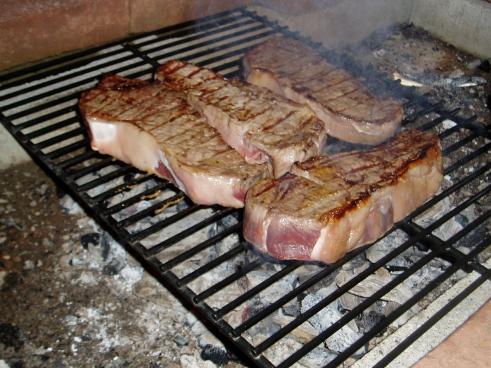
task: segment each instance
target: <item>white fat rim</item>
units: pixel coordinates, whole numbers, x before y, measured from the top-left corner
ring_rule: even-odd
[[[159,155],[160,159],[164,164],[166,168],[171,174],[176,184],[180,190],[186,193],[187,193],[186,188],[174,171],[172,167],[162,151],[159,151]]]
[[[324,247],[327,242],[327,228],[323,227],[321,231],[320,235],[315,244],[312,250],[310,258],[313,260],[321,260],[321,254]]]

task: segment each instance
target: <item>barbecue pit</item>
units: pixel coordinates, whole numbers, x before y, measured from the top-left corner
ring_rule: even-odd
[[[199,316],[213,333],[247,365],[265,367],[285,367],[297,364],[334,367],[344,362],[355,364],[389,332],[393,332],[449,288],[471,274],[473,280],[383,356],[376,364],[382,367],[397,357],[435,323],[482,285],[489,286],[489,266],[485,262],[490,240],[486,227],[490,213],[484,202],[489,193],[489,162],[482,158],[489,154],[489,130],[467,111],[449,107],[431,94],[425,95],[375,72],[366,78],[367,67],[337,51],[324,50],[325,55],[346,67],[354,74],[365,77],[371,87],[402,99],[407,115],[402,125],[437,131],[442,139],[445,157],[445,183],[440,193],[399,224],[386,236],[367,249],[356,250],[335,265],[328,266],[298,262],[278,263],[257,255],[240,236],[241,211],[217,207],[207,208],[193,204],[171,185],[90,150],[76,105],[79,93],[95,85],[102,73],[117,73],[126,77],[149,79],[157,65],[172,58],[179,58],[209,67],[229,77],[240,77],[240,59],[245,51],[277,32],[299,38],[318,49],[323,47],[245,8],[220,14],[141,35],[1,75],[0,106],[2,122],[9,131],[62,186],[118,241],[122,244],[168,289]]]

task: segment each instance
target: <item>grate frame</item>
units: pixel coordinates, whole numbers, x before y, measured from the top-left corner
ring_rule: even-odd
[[[490,219],[490,211],[483,213],[450,238],[443,241],[432,232],[464,209],[488,195],[491,187],[490,183],[426,227],[417,224],[416,217],[477,178],[489,174],[491,164],[484,165],[444,190],[395,226],[392,231],[401,231],[409,238],[308,310],[304,312],[260,343],[253,345],[244,337],[246,332],[284,305],[331,275],[364,252],[365,248],[353,251],[334,265],[325,266],[311,277],[235,327],[231,326],[224,317],[284,277],[303,267],[303,263],[294,261],[277,264],[280,270],[219,308],[213,307],[207,301],[217,293],[267,263],[264,259],[256,258],[201,292],[196,292],[188,285],[211,270],[250,250],[248,246],[240,237],[242,211],[215,206],[208,208],[190,203],[182,194],[168,183],[90,150],[87,134],[76,106],[79,92],[91,88],[104,73],[119,73],[127,77],[152,79],[158,64],[176,57],[209,67],[230,77],[239,77],[241,73],[240,60],[243,53],[272,34],[279,33],[298,38],[314,47],[331,60],[339,60],[335,51],[325,50],[318,44],[245,8],[238,8],[211,16],[150,32],[57,58],[14,71],[0,74],[0,119],[5,127],[47,173],[69,193],[163,285],[194,313],[247,365],[261,367],[290,367],[392,289],[433,260],[440,259],[450,264],[446,270],[328,363],[325,367],[334,367],[346,360],[399,317],[458,271],[478,273],[476,280],[376,364],[381,367],[386,365],[473,291],[490,279],[491,273],[477,256],[491,245],[489,234],[477,242],[466,255],[453,245]],[[263,353],[268,349],[355,285],[408,249],[416,246],[425,250],[425,255],[363,302],[278,364],[271,362]],[[422,125],[420,129],[433,129],[448,118],[457,124],[439,135],[444,139],[461,130],[467,131],[469,136],[443,149],[447,156],[478,138],[488,139],[485,144],[445,168],[445,175],[449,175],[479,156],[488,154],[491,146],[489,131],[459,110],[447,111],[442,103],[417,94],[415,90],[381,78],[373,78],[382,82],[387,90],[405,101],[405,107],[418,110],[410,120],[406,119],[402,124],[408,126],[428,114],[438,115]],[[184,239],[231,216],[238,221],[166,261],[159,260],[158,256]],[[192,257],[234,234],[239,238],[238,242],[209,262],[181,277],[174,270]],[[199,212],[208,210],[210,214],[185,230],[169,236],[150,247],[143,245],[142,240]],[[172,195],[129,217],[117,221],[113,215],[161,191],[172,191]],[[154,217],[176,202],[185,203],[186,207],[136,233],[128,232],[128,226],[138,224],[145,218]],[[108,200],[133,188],[153,181],[157,184],[112,206],[108,206]],[[128,179],[107,190],[92,196],[89,191],[119,178]],[[113,166],[113,170],[81,184],[79,180]],[[360,71],[355,68],[351,72],[360,76]]]

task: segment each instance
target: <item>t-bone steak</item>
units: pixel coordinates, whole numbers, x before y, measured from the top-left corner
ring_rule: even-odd
[[[308,107],[288,100],[266,89],[238,81],[231,81],[210,70],[177,60],[173,60],[163,65],[158,69],[157,78],[170,84],[174,88],[185,92],[191,105],[201,111],[210,125],[218,130],[226,142],[235,149],[250,163],[262,163],[271,161],[275,177],[279,177],[286,173],[295,162],[300,162],[319,154],[324,146],[326,135],[323,124]]]
[[[281,36],[274,36],[259,46],[247,53],[244,59],[244,70],[247,81],[253,84],[267,88],[292,100],[303,104],[307,104],[324,123],[328,134],[342,140],[354,143],[367,144],[377,144],[381,143],[394,134],[398,128],[403,116],[403,110],[400,104],[392,99],[383,99],[375,96],[358,80],[345,71],[329,63],[313,49],[297,40]]]
[[[198,112],[188,105],[185,95],[168,87],[163,83],[127,79],[117,76],[107,76],[94,88],[82,94],[79,102],[79,106],[90,132],[92,148],[130,164],[141,170],[155,174],[172,182],[190,197],[195,203],[208,205],[213,204],[242,208],[246,191],[258,179],[268,175],[268,165],[249,164],[233,149],[225,143],[218,132],[204,121]]]
[[[440,186],[442,178],[442,162],[440,141],[436,135],[409,129],[401,133],[387,143],[366,151],[346,152],[327,157],[316,157],[295,166],[291,173],[279,179],[263,179],[252,187],[247,194],[244,219],[244,237],[261,251],[279,259],[309,260],[333,263],[350,250],[373,242],[383,235],[398,221],[402,219],[436,193]]]

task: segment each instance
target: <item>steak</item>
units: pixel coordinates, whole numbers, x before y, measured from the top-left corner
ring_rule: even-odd
[[[279,259],[311,260],[332,263],[338,260],[348,251],[375,241],[390,229],[394,223],[402,219],[433,195],[439,189],[442,178],[442,167],[441,146],[437,135],[411,130],[401,133],[389,142],[366,151],[345,152],[328,157],[316,157],[294,166],[292,172],[279,179],[263,179],[251,188],[247,194],[244,218],[244,237],[261,251]]]
[[[382,99],[375,96],[358,80],[345,71],[329,63],[313,49],[294,39],[280,36],[275,36],[246,54],[244,58],[244,68],[247,81],[253,84],[267,88],[292,100],[303,104],[307,104],[324,123],[328,134],[342,140],[354,143],[369,144],[378,144],[384,141],[395,133],[399,126],[403,116],[403,110],[400,104],[392,99]]]
[[[290,101],[263,88],[236,81],[230,81],[208,69],[175,60],[162,65],[157,72],[157,79],[164,81],[176,89],[186,92],[190,104],[201,112],[207,119],[208,124],[217,129],[227,143],[238,151],[248,163],[258,163],[271,162],[275,178],[286,173],[295,162],[300,162],[319,154],[324,145],[326,137],[322,122],[305,106]]]
[[[168,87],[164,83],[125,79],[118,76],[107,76],[95,88],[82,94],[79,102],[79,106],[90,132],[92,148],[130,164],[141,170],[155,174],[172,182],[198,204],[217,204],[233,207],[242,207],[246,191],[257,179],[268,175],[267,165],[247,164],[241,156],[224,142],[216,130],[208,125],[198,112],[189,106],[185,95]]]

